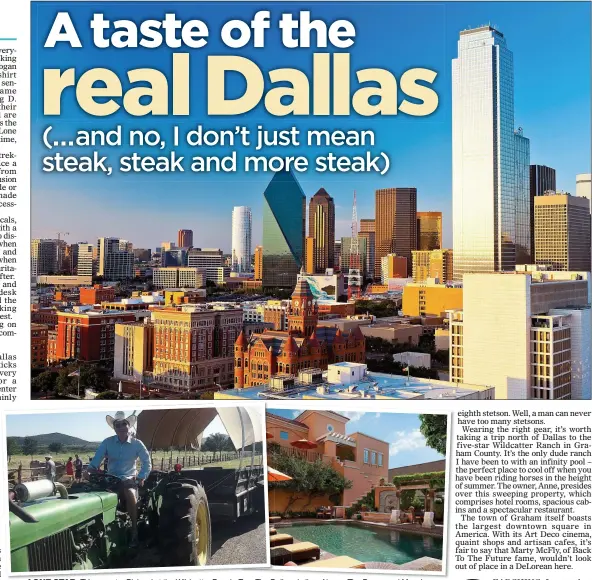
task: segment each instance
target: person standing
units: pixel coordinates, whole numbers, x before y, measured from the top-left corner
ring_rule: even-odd
[[[55,483],[56,473],[56,466],[53,460],[51,455],[46,455],[45,458],[46,462],[45,469],[46,478],[50,480],[53,483]]]
[[[75,457],[74,465],[75,473],[75,482],[80,483],[82,476],[83,463],[78,454],[76,454]]]
[[[71,484],[73,481],[74,477],[74,473],[73,458],[69,457],[67,462],[66,465],[66,474],[68,478],[68,482]]]

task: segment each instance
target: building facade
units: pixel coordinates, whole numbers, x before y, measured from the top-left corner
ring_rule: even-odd
[[[442,250],[422,251],[413,251],[412,276],[413,282],[417,283],[424,282],[429,278],[438,279],[440,283],[444,284],[453,280],[453,251],[449,249]]]
[[[164,308],[153,311],[152,317],[154,333],[153,381],[166,390],[182,393],[194,391],[211,390],[215,388],[229,386],[233,384],[234,344],[242,329],[242,313],[240,309],[210,310],[197,305],[186,305],[179,308]]]
[[[39,369],[47,366],[48,352],[48,326],[43,324],[31,323],[31,369]]]
[[[433,212],[417,212],[417,249],[421,251],[429,251],[442,248],[442,212]]]
[[[256,246],[254,256],[254,278],[258,281],[262,281],[263,271],[263,247],[259,245],[260,246]]]
[[[153,370],[154,338],[154,328],[152,323],[134,322],[133,323],[115,324],[115,331],[114,358],[113,379],[131,381],[137,383],[141,383],[146,375]]]
[[[458,56],[452,61],[452,141],[453,163],[453,223],[454,277],[460,280],[465,273],[513,270],[516,264],[529,263],[531,252],[530,211],[529,204],[529,143],[520,130],[514,129],[514,85],[513,58],[502,33],[489,25],[462,31],[458,43]]]
[[[342,361],[361,362],[365,359],[365,338],[358,328],[347,334],[333,327],[318,327],[318,309],[309,286],[304,278],[300,277],[286,311],[287,331],[267,331],[261,334],[252,334],[248,340],[242,332],[234,346],[235,364],[234,388],[244,388],[268,384],[272,376],[279,373],[293,375],[306,368],[326,369],[329,363]]]
[[[531,247],[533,259],[536,251],[535,246],[534,223],[535,225],[535,197],[542,196],[547,192],[556,191],[556,172],[553,168],[542,165],[530,165],[530,208],[531,230]]]
[[[115,291],[114,287],[108,286],[103,286],[99,284],[96,284],[90,288],[86,287],[79,287],[79,301],[81,305],[91,305],[100,304],[103,302],[113,301],[115,298]]]
[[[591,263],[591,234],[590,201],[582,197],[575,197],[568,194],[541,195],[535,198],[535,218],[534,225],[535,251],[534,262],[538,265],[547,266],[553,270],[572,271],[589,270]]]
[[[263,212],[263,271],[262,275],[263,287],[293,288],[296,283],[298,274],[304,265],[306,213],[306,198],[297,180],[291,172],[277,172],[268,185],[264,193]]]
[[[130,279],[133,277],[134,263],[134,258],[133,249],[129,249],[129,241],[116,238],[107,238],[103,237],[98,239],[97,246],[97,264],[98,262],[97,274],[105,280],[113,281]]]
[[[417,188],[388,188],[376,190],[375,199],[376,232],[375,237],[375,279],[381,279],[381,272],[382,258],[389,254],[395,254],[408,258],[408,275],[411,274],[412,251],[417,248]]]
[[[252,219],[251,208],[244,206],[238,206],[233,208],[232,215],[232,263],[231,267],[233,272],[244,273],[251,272],[251,255]]]
[[[591,341],[590,276],[588,272],[525,272],[510,274],[473,274],[464,276],[463,309],[449,312],[450,344],[450,377],[453,382],[470,383],[495,387],[495,397],[501,399],[590,399],[592,345]],[[492,361],[504,361],[497,365]]]
[[[366,270],[368,278],[374,279],[375,262],[376,234],[376,225],[374,219],[360,219],[360,229],[358,233],[358,238],[361,239],[363,238],[367,240],[366,244],[367,248]]]
[[[188,248],[193,247],[193,231],[189,229],[180,229],[178,232],[178,237],[177,246],[180,248]]]
[[[329,195],[325,189],[321,187],[311,199],[309,205],[309,222],[308,237],[313,239],[312,246],[313,256],[311,260],[312,271],[308,270],[306,272],[312,274],[319,273],[325,273],[326,268],[334,268],[335,215],[335,206],[333,198]]]
[[[224,255],[222,249],[212,248],[194,248],[188,251],[187,266],[191,268],[196,268],[205,271],[206,275],[206,279],[215,282],[218,280],[218,269],[225,266]]]
[[[463,288],[459,287],[449,287],[445,285],[426,282],[424,283],[411,283],[406,285],[403,290],[402,312],[404,316],[421,316],[426,315],[445,316],[447,310],[463,308]]]
[[[165,267],[163,268],[154,268],[153,273],[153,284],[155,288],[170,289],[188,289],[205,288],[207,276],[206,270],[193,267]]]

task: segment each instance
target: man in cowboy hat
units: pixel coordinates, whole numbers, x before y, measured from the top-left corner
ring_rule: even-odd
[[[56,474],[56,466],[53,460],[51,455],[46,455],[45,458],[46,462],[45,466],[46,478],[50,480],[53,484],[55,482]]]
[[[118,411],[114,417],[107,415],[106,420],[110,427],[115,431],[116,435],[109,437],[102,442],[89,465],[89,473],[97,472],[104,458],[108,456],[108,473],[122,479],[122,485],[127,511],[130,517],[132,529],[131,548],[138,544],[137,533],[137,486],[142,486],[151,469],[151,461],[150,456],[144,444],[133,436],[132,432],[137,420],[136,415],[126,416],[123,411]],[[142,467],[138,473],[136,463],[139,458]]]

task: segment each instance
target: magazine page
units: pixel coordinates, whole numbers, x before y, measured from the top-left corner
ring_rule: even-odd
[[[592,561],[591,4],[585,1],[479,2],[137,1],[41,1],[2,3],[0,37],[0,495],[0,577],[55,578],[258,580],[446,577],[456,580],[587,579]]]

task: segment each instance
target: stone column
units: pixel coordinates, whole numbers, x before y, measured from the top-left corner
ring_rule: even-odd
[[[422,527],[427,528],[431,528],[435,527],[434,520],[434,512],[430,512],[426,511],[424,515],[424,520],[422,524]]]
[[[389,523],[392,524],[399,524],[401,523],[400,514],[401,513],[399,509],[393,509],[395,510],[391,510],[391,515]]]

